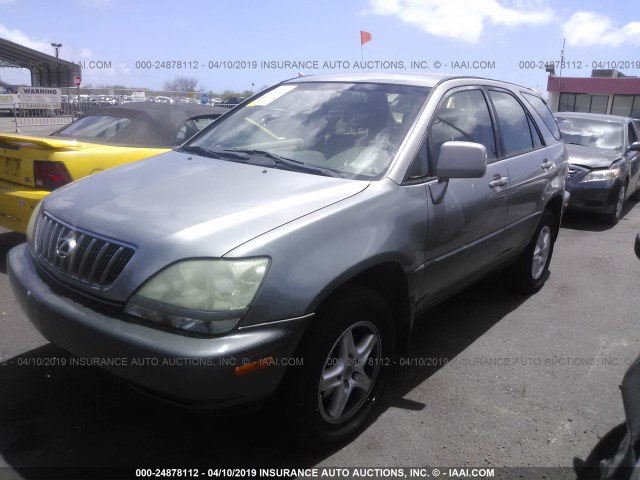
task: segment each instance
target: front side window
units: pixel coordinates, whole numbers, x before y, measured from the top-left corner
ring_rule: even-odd
[[[200,117],[188,119],[185,122],[178,130],[174,140],[173,145],[179,145],[194,135],[198,132],[202,130],[212,122],[218,115],[211,117]]]
[[[628,123],[628,139],[629,145],[630,145],[638,141],[638,137],[636,133],[635,129],[632,123]]]
[[[638,132],[640,132],[640,121],[634,119],[632,122],[633,126],[635,127],[635,131]]]
[[[496,158],[496,145],[492,122],[489,111],[483,92],[478,89],[455,92],[444,99],[439,107],[429,131],[429,153],[433,162],[437,161],[441,146],[448,141],[460,141],[480,143],[486,147],[488,159]]]
[[[427,97],[430,88],[425,87],[387,84],[327,82],[302,82],[280,85],[256,98],[241,108],[225,115],[215,127],[204,132],[182,147],[191,151],[225,160],[258,164],[262,166],[297,170],[312,173],[363,179],[378,177],[388,168]]]

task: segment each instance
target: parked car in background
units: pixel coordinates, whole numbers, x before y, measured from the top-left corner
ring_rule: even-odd
[[[124,105],[89,109],[83,117],[46,137],[41,137],[16,134],[0,134],[0,226],[24,233],[31,213],[42,198],[52,191],[77,179],[126,163],[162,153],[180,144],[228,110],[209,106],[156,104],[141,102]]]
[[[100,107],[104,107],[112,105],[111,98],[104,95],[92,95],[94,96],[90,96],[88,102],[90,107],[94,107],[95,108]]]
[[[628,198],[638,199],[640,195],[640,145],[638,141],[640,134],[640,123],[630,118],[588,113],[561,112],[554,114],[567,144],[570,165],[567,189],[571,194],[568,209],[597,213],[607,222],[615,224],[620,220],[625,202]]]
[[[528,88],[485,79],[428,75],[355,74],[297,78],[274,86],[226,114],[175,151],[83,179],[45,198],[34,213],[27,235],[28,243],[9,251],[8,270],[14,292],[34,325],[46,338],[77,355],[95,358],[148,359],[148,363],[123,368],[105,361],[103,365],[147,391],[179,402],[219,407],[262,402],[277,392],[273,404],[283,408],[300,441],[325,446],[346,440],[364,428],[371,417],[395,353],[408,343],[416,315],[492,272],[503,269],[511,287],[529,295],[545,284],[564,205],[567,153],[556,123],[541,97]]]
[[[217,103],[219,106],[227,108],[231,108],[243,102],[246,98],[247,97],[239,97],[233,96],[235,97],[228,97]]]
[[[245,97],[228,97],[224,99],[223,99],[221,103],[226,104],[238,104],[245,100],[247,98]]]

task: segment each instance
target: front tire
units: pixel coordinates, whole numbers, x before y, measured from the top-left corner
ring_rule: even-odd
[[[616,197],[615,203],[613,211],[609,214],[605,216],[605,221],[612,225],[616,225],[622,217],[622,213],[627,189],[627,184],[625,181],[621,186]]]
[[[286,380],[285,394],[289,419],[296,419],[289,426],[293,428],[294,438],[308,448],[316,449],[334,446],[352,438],[365,428],[371,418],[380,395],[393,352],[392,315],[387,303],[378,293],[359,287],[343,292],[322,309],[302,341],[300,352],[304,360],[304,365],[292,371]]]
[[[505,277],[510,288],[520,293],[527,294],[533,294],[540,290],[548,278],[548,270],[552,255],[556,236],[556,224],[554,215],[548,210],[545,210],[531,240],[528,245],[517,260],[505,270]]]

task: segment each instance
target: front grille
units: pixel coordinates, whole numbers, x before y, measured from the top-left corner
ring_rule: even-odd
[[[105,288],[111,285],[122,271],[135,252],[133,248],[77,229],[63,223],[45,213],[40,215],[36,222],[34,246],[40,260],[57,273],[61,274],[93,287]]]

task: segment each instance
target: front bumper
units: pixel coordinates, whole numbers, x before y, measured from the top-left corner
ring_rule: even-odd
[[[13,291],[30,320],[43,336],[53,343],[79,357],[78,364],[97,365],[157,395],[185,404],[224,407],[260,401],[276,390],[288,366],[295,369],[301,360],[291,358],[312,315],[241,328],[221,337],[211,338],[194,338],[155,329],[96,311],[74,300],[54,293],[40,276],[26,243],[10,250],[7,260],[8,273]],[[264,368],[240,375],[236,368],[240,366],[271,357]]]
[[[616,206],[619,190],[622,184],[620,180],[615,180],[597,181],[584,183],[568,181],[566,184],[566,190],[570,192],[570,197],[568,207],[569,210],[590,212],[604,214],[612,213]]]
[[[31,215],[38,203],[51,192],[37,189],[2,180],[0,180],[0,226],[12,230],[25,233]]]

